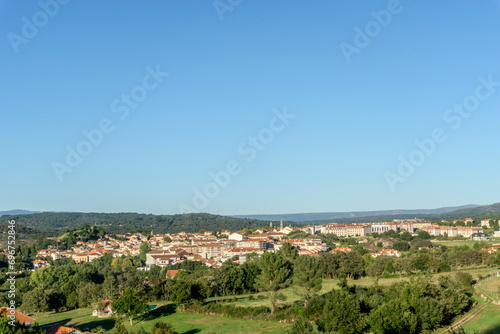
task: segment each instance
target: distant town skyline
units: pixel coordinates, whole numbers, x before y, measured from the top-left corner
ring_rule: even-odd
[[[489,205],[497,202],[500,130],[500,46],[493,42],[500,31],[500,2],[412,1],[331,2],[325,1],[223,2],[152,1],[145,3],[131,1],[94,3],[58,0],[25,2],[0,0],[1,37],[2,109],[0,125],[1,176],[0,211],[19,209],[41,211],[94,212],[131,212],[161,214],[204,212],[226,215],[274,214],[407,209],[429,209],[470,204]]]

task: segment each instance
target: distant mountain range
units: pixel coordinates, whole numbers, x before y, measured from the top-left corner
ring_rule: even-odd
[[[485,219],[500,219],[500,203],[489,205],[470,205],[433,209],[411,210],[396,210],[345,212],[315,213],[271,215],[252,215],[231,217],[207,214],[160,215],[129,213],[89,213],[67,212],[39,212],[23,210],[0,211],[0,226],[5,225],[13,219],[25,228],[30,228],[35,231],[54,232],[58,233],[70,229],[79,228],[85,224],[103,226],[108,233],[121,233],[140,230],[145,231],[154,231],[158,233],[195,232],[204,229],[208,231],[219,231],[225,229],[234,230],[248,229],[269,226],[269,221],[276,221],[283,220],[285,225],[299,226],[303,224],[352,223],[391,221],[395,219],[404,219],[417,218],[434,221],[462,219],[469,217],[476,220]]]
[[[434,215],[458,211],[483,208],[484,206],[471,204],[467,205],[452,207],[446,207],[434,209],[399,210],[364,211],[346,212],[305,213],[288,214],[256,215],[237,215],[233,217],[240,218],[257,219],[267,221],[278,221],[282,220],[286,221],[305,222],[324,221],[328,220],[351,219],[367,217],[394,216],[394,218],[401,216],[430,215]]]
[[[324,224],[333,222],[340,223],[357,223],[376,222],[391,221],[395,219],[409,219],[416,218],[434,221],[448,220],[448,221],[465,219],[466,218],[471,218],[476,220],[485,219],[500,219],[500,203],[494,203],[496,204],[481,206],[474,206],[446,212],[430,214],[402,214],[378,215],[352,218],[346,218],[309,221],[301,222],[305,224]]]
[[[19,210],[18,210],[11,210],[7,211],[0,211],[0,216],[11,215],[22,215],[38,213],[38,211]]]

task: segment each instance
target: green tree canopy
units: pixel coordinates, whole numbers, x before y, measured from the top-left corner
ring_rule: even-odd
[[[133,325],[133,317],[143,312],[147,305],[146,301],[145,296],[141,296],[135,289],[131,288],[127,288],[119,298],[112,303],[112,309],[116,311],[119,314],[123,314],[129,317],[130,325]]]
[[[294,268],[293,283],[298,294],[304,298],[304,306],[307,307],[307,302],[313,293],[315,293],[321,290],[322,284],[322,271],[320,270],[318,261],[316,258],[308,256],[301,256],[295,261]]]
[[[290,283],[292,275],[292,268],[290,262],[286,260],[280,253],[265,252],[261,257],[259,261],[261,272],[256,281],[257,287],[263,291],[267,291],[268,292],[271,308],[271,313],[274,313],[276,306],[275,292],[285,287]]]

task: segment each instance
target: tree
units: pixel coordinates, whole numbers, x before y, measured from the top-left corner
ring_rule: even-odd
[[[304,307],[307,307],[307,303],[309,299],[312,294],[321,290],[322,284],[322,272],[319,268],[319,264],[317,259],[309,256],[301,256],[295,261],[294,268],[294,275],[293,282],[295,286],[296,292],[304,298]]]
[[[55,278],[51,271],[53,271],[52,267],[48,267],[50,268],[41,268],[33,272],[30,277],[31,285],[36,288],[40,288],[40,289],[44,290],[50,287],[53,283]]]
[[[293,247],[290,243],[286,242],[285,242],[279,250],[278,253],[282,255],[284,259],[288,261],[293,264],[294,262],[298,257],[298,252],[297,248]]]
[[[322,270],[323,274],[326,278],[335,278],[340,273],[341,263],[345,255],[344,253],[340,252],[325,252],[320,255],[319,260],[320,269]]]
[[[77,286],[76,292],[78,297],[78,306],[81,307],[87,307],[91,305],[93,301],[93,295],[94,291],[96,288],[96,284],[94,283],[82,283]]]
[[[146,254],[152,250],[147,242],[143,242],[140,247],[140,251],[139,255],[140,259],[144,262],[146,261],[147,256]]]
[[[412,234],[406,231],[400,234],[400,236],[401,240],[406,241],[411,241],[413,238]]]
[[[362,256],[357,252],[351,252],[353,251],[347,253],[343,253],[343,259],[341,263],[341,271],[345,273],[349,278],[357,279],[364,274],[364,260]]]
[[[430,239],[431,237],[429,233],[425,231],[422,230],[418,232],[418,237],[421,239]]]
[[[184,280],[179,280],[172,286],[170,300],[172,301],[179,306],[183,304],[191,299],[191,284],[188,282]]]
[[[162,274],[162,269],[161,267],[157,265],[152,265],[154,266],[151,266],[148,274],[149,280],[152,282],[157,283],[162,277],[161,272]],[[165,277],[164,275],[163,277]]]
[[[461,272],[457,272],[455,275],[455,279],[457,283],[459,283],[462,288],[466,290],[468,290],[472,287],[473,279],[472,275],[469,273]]]
[[[267,291],[270,300],[271,312],[273,314],[276,308],[276,301],[275,294],[278,290],[287,286],[291,279],[292,271],[290,263],[280,254],[278,253],[265,252],[260,259],[261,274],[257,277],[256,284],[263,291]]]
[[[171,243],[172,241],[172,240],[169,236],[165,236],[163,240],[168,243]]]
[[[32,313],[44,312],[48,310],[48,297],[44,290],[38,288],[24,294],[22,301],[22,309]]]
[[[400,333],[407,332],[414,333],[416,329],[418,319],[412,312],[408,304],[401,300],[397,299],[393,299],[372,310],[369,315],[368,322],[372,330],[376,333],[398,334]]]
[[[140,313],[144,311],[147,306],[145,296],[140,296],[136,290],[132,288],[128,288],[122,293],[124,294],[112,303],[112,308],[119,314],[123,314],[129,317],[131,327],[133,324],[133,317]]]
[[[63,293],[56,291],[51,291],[48,295],[47,301],[48,303],[48,309],[53,310],[57,313],[66,305],[66,297]]]
[[[245,289],[248,290],[254,290],[255,282],[260,273],[260,268],[257,261],[249,260],[251,261],[248,260],[249,256],[247,254],[247,260],[242,266],[242,268],[245,272]]]
[[[126,328],[119,318],[117,318],[115,319],[114,332],[112,333],[117,334],[128,334],[128,332]]]
[[[345,291],[333,290],[327,295],[324,309],[321,315],[316,321],[319,330],[325,332],[336,332],[346,334],[354,334],[363,333],[366,326],[365,316],[361,312],[360,304],[355,295],[351,295]]]
[[[119,286],[118,281],[115,276],[112,275],[105,278],[103,284],[102,283],[104,294],[104,298],[111,300],[115,299],[115,298],[118,294],[119,290]]]
[[[408,243],[409,242],[402,241],[401,242],[397,242],[393,244],[393,249],[403,252],[404,251],[408,251],[410,247]]]
[[[156,322],[150,334],[178,334],[178,332],[175,332],[171,324],[166,322]]]
[[[241,293],[245,288],[245,272],[243,268],[239,265],[231,261],[225,261],[221,267],[217,270],[215,276],[215,280],[220,289],[221,295],[226,296],[230,294],[234,294]]]

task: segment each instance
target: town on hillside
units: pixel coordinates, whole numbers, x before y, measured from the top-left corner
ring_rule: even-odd
[[[470,217],[460,221],[434,223],[417,219],[403,220],[397,219],[392,222],[383,222],[356,224],[340,224],[334,223],[319,225],[309,225],[302,227],[283,226],[283,222],[278,226],[274,227],[271,221],[269,229],[257,229],[250,233],[246,231],[223,231],[219,233],[208,231],[201,233],[189,233],[183,232],[171,234],[156,234],[130,233],[111,235],[107,234],[100,240],[87,242],[79,241],[69,250],[59,250],[52,248],[40,250],[37,254],[38,259],[32,262],[35,269],[50,265],[44,258],[49,257],[55,260],[66,258],[72,258],[76,263],[89,262],[106,254],[110,254],[114,257],[129,256],[140,256],[141,246],[147,243],[149,251],[146,255],[146,266],[139,269],[147,270],[154,265],[166,267],[188,260],[203,262],[206,266],[215,268],[219,267],[226,261],[237,257],[240,264],[244,263],[246,256],[252,254],[260,255],[267,251],[273,252],[278,250],[286,242],[297,248],[299,255],[317,256],[329,249],[326,243],[313,236],[317,234],[332,234],[338,237],[347,238],[358,238],[356,243],[362,243],[366,241],[363,237],[376,233],[383,233],[389,231],[405,231],[417,236],[417,231],[425,231],[431,236],[460,237],[473,240],[488,240],[489,236],[484,232],[483,227],[488,228],[491,220],[484,220],[480,222],[481,226],[453,226],[459,223],[472,225],[473,221]],[[379,255],[400,256],[401,252],[393,249],[384,249],[376,253],[370,253],[374,257]],[[295,238],[291,239],[287,238],[290,233],[300,231],[311,235],[305,239]],[[331,251],[348,251],[348,247],[338,247]],[[500,237],[500,230],[495,230],[492,237]]]

